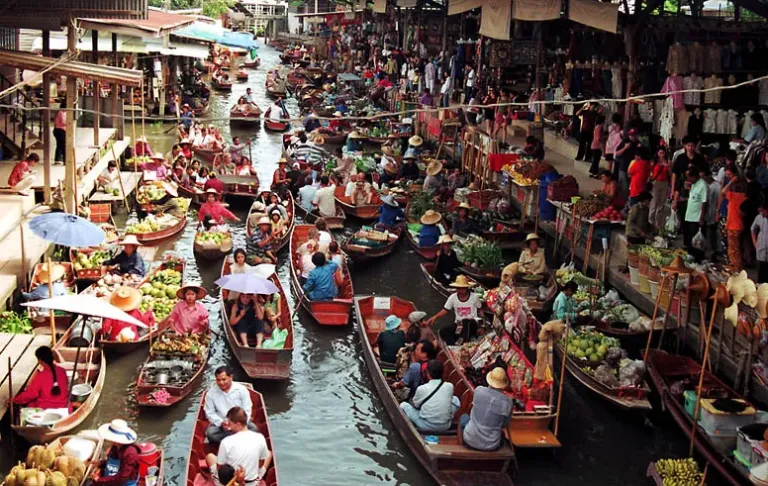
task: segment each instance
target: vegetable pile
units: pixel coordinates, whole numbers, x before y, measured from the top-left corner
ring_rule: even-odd
[[[145,204],[160,200],[165,197],[167,193],[164,188],[160,185],[156,184],[147,184],[139,187],[137,191],[136,199],[139,204]]]
[[[608,206],[594,215],[593,218],[597,220],[608,220],[614,222],[618,222],[623,220],[621,213],[612,206]]]
[[[567,201],[571,199],[571,197],[579,195],[579,185],[577,181],[573,176],[568,175],[560,179],[550,182],[549,186],[552,188],[552,192],[551,199],[557,201]]]
[[[33,329],[29,318],[27,314],[21,314],[11,311],[5,311],[0,314],[0,332],[16,334],[26,334],[31,333]]]
[[[157,232],[175,225],[179,222],[179,219],[169,214],[165,214],[161,216],[156,216],[151,214],[139,222],[128,225],[125,230],[125,234],[141,234]]]
[[[195,237],[196,241],[200,243],[213,243],[219,246],[224,242],[231,239],[231,234],[228,232],[198,232]]]
[[[85,269],[97,269],[112,256],[111,252],[107,250],[97,250],[89,253],[75,251],[75,260],[73,263],[75,270],[79,271]]]
[[[108,274],[105,275],[95,283],[83,291],[83,293],[94,295],[99,298],[107,298],[120,286],[130,286],[134,287],[140,283],[143,278],[142,276],[133,274],[118,275]]]
[[[627,358],[627,353],[620,346],[618,339],[608,337],[597,331],[582,331],[569,336],[566,348],[569,357],[577,361],[582,371],[592,376],[609,388],[628,387],[644,387],[643,377],[645,370],[644,363],[640,360],[632,360]]]
[[[164,269],[155,273],[150,277],[149,282],[143,284],[140,288],[143,295],[139,309],[143,312],[151,309],[157,321],[162,321],[170,314],[177,300],[176,295],[181,285],[182,277],[181,272],[171,269]]]
[[[165,333],[153,342],[151,349],[151,355],[156,356],[160,355],[165,356],[191,356],[195,358],[200,358],[205,351],[207,344],[207,335],[203,334],[199,335],[193,334],[181,336],[174,333]]]
[[[493,243],[476,236],[470,236],[460,243],[457,249],[457,255],[464,264],[477,268],[499,268],[503,263],[502,251],[497,245]]]
[[[573,215],[584,218],[592,218],[597,214],[609,207],[609,202],[604,195],[595,195],[578,200],[573,206]]]

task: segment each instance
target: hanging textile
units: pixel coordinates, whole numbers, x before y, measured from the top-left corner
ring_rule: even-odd
[[[453,15],[465,12],[482,6],[482,0],[450,0],[448,7],[448,15]],[[382,3],[386,4],[386,0]]]
[[[675,119],[675,113],[672,99],[668,97],[663,102],[663,107],[661,111],[660,122],[660,130],[659,135],[669,144],[673,136],[673,131]]]
[[[510,28],[512,17],[512,8],[510,0],[485,0],[483,4],[481,19],[481,25],[479,33],[484,36],[499,40],[510,40]]]
[[[683,79],[683,90],[701,90],[704,86],[704,82],[702,78],[693,74]],[[696,106],[701,104],[701,92],[690,91],[692,92],[684,92],[684,104]]]
[[[517,20],[528,21],[544,21],[558,19],[560,16],[561,4],[561,0],[514,0],[512,3],[512,18]]]
[[[716,126],[717,110],[711,109],[704,110],[703,133],[716,133]]]
[[[722,90],[715,90],[713,91],[706,91],[704,94],[704,104],[720,104]],[[723,85],[723,80],[719,78],[713,74],[704,80],[704,89],[710,89],[724,86]]]
[[[378,13],[386,13],[386,0],[374,0],[373,8],[373,12]]]
[[[612,33],[617,33],[618,13],[619,4],[604,3],[592,0],[570,0],[568,14],[569,19],[585,25]]]

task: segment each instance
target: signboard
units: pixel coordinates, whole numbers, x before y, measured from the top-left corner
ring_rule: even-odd
[[[373,310],[378,311],[389,311],[391,307],[391,299],[388,297],[374,297],[373,304]]]

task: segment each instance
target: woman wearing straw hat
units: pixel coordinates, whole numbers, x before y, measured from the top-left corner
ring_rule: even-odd
[[[142,299],[142,292],[135,288],[121,286],[114,291],[110,297],[110,303],[114,306],[147,325],[150,330],[154,327],[155,321],[154,315],[151,311],[141,312],[139,309]],[[129,342],[139,339],[139,331],[137,326],[133,324],[113,319],[104,319],[102,325],[101,331],[102,339],[109,341]]]
[[[137,439],[137,433],[130,428],[124,420],[116,419],[109,423],[101,425],[98,429],[99,435],[104,441],[112,443],[104,460],[94,470],[92,477],[94,484],[113,486],[138,486],[140,474],[140,449],[135,443]]]
[[[440,328],[439,333],[441,338],[450,346],[460,341],[468,341],[474,338],[477,332],[478,311],[482,308],[482,304],[475,293],[470,291],[471,284],[465,275],[458,275],[450,287],[455,288],[456,292],[451,294],[440,311],[425,322],[427,326],[432,326],[436,320],[453,311],[454,315],[454,322],[450,325]]]
[[[378,222],[376,226],[382,229],[391,229],[399,223],[403,222],[405,218],[403,210],[399,206],[393,194],[389,194],[381,198],[382,202],[380,209],[380,214]]]
[[[206,202],[202,204],[198,214],[198,217],[200,222],[204,221],[205,217],[209,216],[220,224],[224,222],[225,219],[230,219],[236,221],[240,221],[240,219],[233,213],[224,207],[220,201],[219,193],[216,189],[210,188],[205,191],[206,197]]]
[[[416,163],[417,155],[413,152],[409,151],[404,155],[403,162],[400,168],[399,173],[399,178],[408,181],[415,181],[421,178],[420,170]]]
[[[450,235],[446,234],[439,237],[438,243],[441,247],[437,255],[436,260],[435,272],[434,276],[442,285],[449,285],[459,274],[459,270],[462,265],[458,258],[456,253],[451,245],[456,241]]]
[[[487,387],[481,385],[475,389],[472,407],[470,414],[464,414],[460,417],[459,424],[460,431],[459,436],[461,443],[469,448],[486,451],[495,450],[502,446],[503,433],[513,408],[513,398],[504,392],[509,385],[509,381],[506,371],[500,367],[496,367],[486,375]]]
[[[134,156],[141,156],[152,157],[153,153],[149,145],[147,138],[145,136],[141,136],[136,139],[134,150]]]
[[[534,233],[532,233],[526,236],[526,244],[528,248],[522,251],[518,262],[519,264],[519,269],[521,272],[535,275],[540,275],[548,273],[544,252],[539,246],[540,239],[538,235]]]
[[[347,140],[345,146],[346,152],[351,153],[357,152],[362,150],[362,140],[364,137],[362,134],[355,130],[347,136]]]
[[[167,319],[170,320],[172,329],[179,334],[201,334],[207,332],[208,328],[209,315],[207,309],[198,301],[204,298],[207,294],[206,290],[199,285],[192,284],[188,284],[178,290],[176,295],[179,300],[175,305]]]
[[[22,296],[25,301],[34,301],[46,299],[53,297],[62,296],[67,294],[67,290],[63,282],[63,280],[66,275],[66,270],[64,266],[60,264],[53,264],[51,267],[51,272],[48,271],[48,265],[43,265],[42,269],[38,272],[36,277],[39,284],[29,292],[22,292]],[[51,283],[52,291],[52,296],[49,292],[49,283]]]
[[[451,230],[455,234],[467,235],[476,232],[476,226],[474,221],[470,216],[471,206],[465,202],[461,202],[457,209],[457,217],[452,222]]]
[[[164,180],[168,175],[168,168],[166,165],[165,157],[161,153],[157,153],[150,156],[150,162],[143,163],[140,167],[144,173],[144,178],[147,180]]]
[[[416,135],[412,135],[408,140],[408,150],[413,150],[418,154],[420,151],[423,144],[423,140],[420,136]]]
[[[419,241],[418,239],[419,246],[426,247],[438,245],[438,240],[442,233],[441,228],[437,225],[442,219],[441,214],[431,209],[425,212],[420,219],[421,227],[418,235]]]
[[[116,270],[120,274],[134,274],[144,276],[146,271],[144,261],[137,251],[140,244],[135,235],[129,234],[123,238],[120,244],[124,249],[112,258],[105,261],[102,265],[106,271]]]
[[[439,192],[442,185],[442,182],[439,176],[443,168],[442,163],[437,160],[432,160],[427,166],[426,171],[427,175],[425,178],[423,186],[423,190],[431,194],[435,194]]]

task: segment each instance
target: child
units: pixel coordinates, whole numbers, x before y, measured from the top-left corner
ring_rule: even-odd
[[[274,238],[279,238],[283,236],[284,230],[284,222],[281,214],[279,210],[273,210],[270,215],[271,219],[271,223],[272,233]]]
[[[751,229],[752,240],[756,249],[758,268],[758,283],[768,283],[768,202],[764,202],[760,208],[759,213],[752,224]]]

